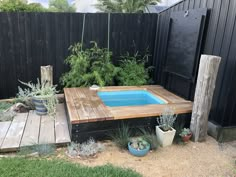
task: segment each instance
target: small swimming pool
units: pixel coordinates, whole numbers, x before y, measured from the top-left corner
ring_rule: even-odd
[[[130,91],[102,91],[98,92],[98,95],[102,101],[103,101],[106,106],[114,107],[119,106],[136,106],[154,104],[166,104],[166,102],[160,99],[149,92],[145,90],[134,90]]]

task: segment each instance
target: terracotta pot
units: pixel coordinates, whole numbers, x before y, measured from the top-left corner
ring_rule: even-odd
[[[182,136],[183,143],[184,142],[188,142],[190,139],[192,135],[192,133],[186,136]]]

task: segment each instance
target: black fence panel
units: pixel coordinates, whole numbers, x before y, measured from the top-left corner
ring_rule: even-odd
[[[217,55],[222,57],[215,89],[210,117],[210,120],[224,127],[232,126],[236,126],[236,119],[235,115],[236,111],[236,76],[235,78],[236,70],[236,22],[235,24],[236,16],[236,1],[226,0],[184,0],[161,12],[158,16],[158,23],[156,39],[155,55],[154,63],[155,69],[154,78],[157,84],[166,85],[164,69],[165,68],[166,56],[165,48],[168,34],[168,20],[171,12],[183,11],[191,9],[208,8],[209,10],[208,16],[206,20],[208,25],[204,33],[203,42],[203,46],[201,50],[201,54]],[[171,82],[173,82],[177,93],[181,91],[186,93],[190,92],[194,93],[195,87],[189,87],[186,81],[177,77],[173,77]]]
[[[75,43],[83,41],[84,47],[89,47],[91,41],[96,41],[100,47],[109,48],[113,54],[113,62],[118,63],[120,59],[119,56],[124,55],[128,52],[131,53],[138,51],[143,55],[147,48],[151,54],[150,63],[152,63],[152,57],[154,49],[156,30],[157,14],[114,14],[100,13],[93,14],[71,13],[8,13],[2,12],[0,15],[0,98],[5,98],[14,97],[17,92],[18,80],[35,82],[40,76],[40,66],[45,65],[53,65],[54,73],[54,84],[59,84],[59,79],[64,72],[68,71],[68,67],[64,63],[65,58],[69,55],[68,47]]]

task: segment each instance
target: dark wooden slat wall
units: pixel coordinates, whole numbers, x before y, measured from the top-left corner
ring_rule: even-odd
[[[53,65],[54,73],[54,83],[59,85],[59,77],[69,68],[64,63],[65,58],[69,55],[68,50],[69,46],[77,42],[81,42],[82,29],[84,14],[78,13],[6,13],[2,12],[0,15],[0,98],[5,98],[14,97],[17,92],[18,80],[35,82],[40,75],[40,65]],[[157,14],[111,14],[110,19],[110,49],[113,53],[113,62],[118,64],[119,56],[127,53],[133,53],[138,50],[142,55],[147,48],[152,55],[154,50],[157,21]],[[108,14],[98,13],[96,14],[86,14],[84,26],[84,47],[88,47],[91,41],[96,41],[100,47],[108,47]],[[152,63],[152,56],[149,62]]]
[[[167,41],[168,27],[168,19],[170,15],[170,12],[202,8],[209,8],[210,10],[208,21],[208,27],[205,33],[203,41],[204,41],[203,46],[202,53],[214,55],[218,55],[222,57],[222,61],[220,66],[214,95],[210,117],[210,120],[225,127],[232,126],[236,126],[236,76],[236,25],[235,21],[236,19],[236,0],[184,0],[166,10],[161,12],[158,17],[158,32],[156,36],[156,43],[154,64],[156,67],[154,77],[157,84],[166,85],[163,69],[165,65],[165,54],[163,44]],[[192,88],[188,86],[185,81],[180,78],[173,78],[169,82],[175,85],[177,90],[179,89],[187,91],[186,93],[194,91],[194,87]]]

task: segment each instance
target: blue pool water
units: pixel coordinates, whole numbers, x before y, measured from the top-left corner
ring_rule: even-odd
[[[153,95],[147,91],[143,90],[135,90],[131,91],[121,91],[103,92],[98,92],[98,95],[107,107],[108,106],[112,107],[119,106],[136,106],[140,105],[159,104],[165,104],[165,102],[157,97]]]

